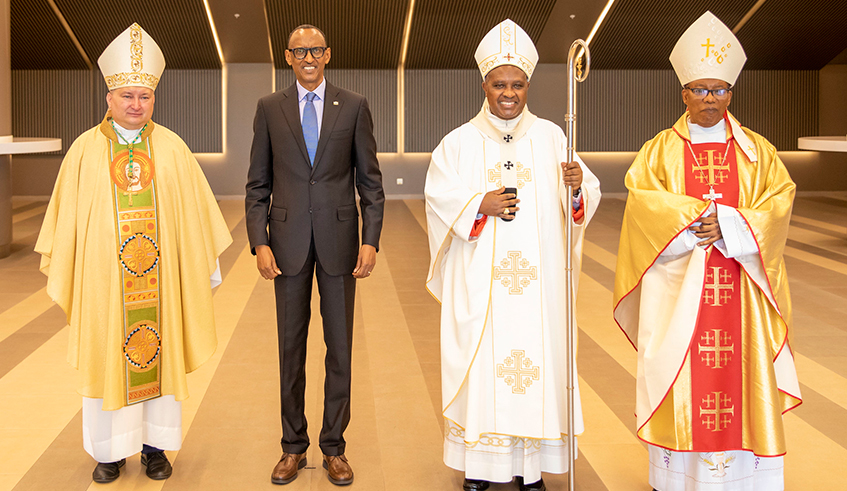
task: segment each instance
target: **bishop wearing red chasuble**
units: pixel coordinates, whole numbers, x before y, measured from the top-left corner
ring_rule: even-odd
[[[660,491],[784,489],[782,457],[786,451],[782,414],[801,403],[791,344],[791,305],[783,256],[795,188],[774,147],[766,139],[744,127],[728,112],[733,86],[747,56],[731,31],[708,11],[681,36],[670,58],[683,87],[682,97],[688,109],[675,124],[643,145],[625,178],[628,196],[621,234],[615,285],[615,319],[638,351],[636,415],[638,437],[649,444],[651,486]]]

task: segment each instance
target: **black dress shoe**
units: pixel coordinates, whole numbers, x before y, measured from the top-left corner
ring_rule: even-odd
[[[110,463],[98,463],[92,475],[93,481],[99,483],[109,483],[114,481],[120,476],[120,468],[124,466],[126,461],[124,458],[119,461]]]
[[[172,466],[165,455],[164,451],[160,451],[147,454],[141,454],[141,462],[142,466],[146,466],[146,474],[150,479],[157,480],[163,480],[169,478],[172,474]]]
[[[546,487],[542,478],[533,483],[527,484],[524,483],[523,477],[517,476],[517,481],[520,491],[546,491]]]
[[[480,480],[476,480],[464,478],[463,489],[465,491],[480,491],[488,489],[490,484],[488,481]]]

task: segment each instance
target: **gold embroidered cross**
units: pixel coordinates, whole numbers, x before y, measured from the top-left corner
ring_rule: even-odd
[[[705,44],[701,44],[701,46],[706,48],[706,53],[705,57],[707,58],[709,57],[710,49],[710,48],[716,46],[710,43],[710,38],[707,38],[707,40]]]
[[[704,301],[707,304],[719,307],[724,305],[730,300],[731,296],[730,291],[734,291],[734,284],[731,280],[731,276],[729,272],[720,267],[709,267],[712,271],[707,273],[706,278]],[[721,283],[721,280],[730,281],[730,283]],[[707,282],[712,281],[712,283]]]
[[[706,332],[701,338],[704,344],[698,344],[698,354],[707,353],[700,359],[713,369],[723,368],[731,359],[731,354],[734,353],[734,344],[730,344],[731,340],[729,333],[724,332],[720,329],[712,329],[711,332]]]
[[[533,380],[539,380],[539,367],[533,366],[532,362],[529,358],[525,358],[525,351],[521,350],[511,350],[512,356],[505,359],[503,364],[497,364],[497,378],[504,378],[504,382],[512,388],[512,392],[516,394],[525,394],[527,387],[531,386]]]
[[[494,280],[500,280],[503,287],[509,287],[509,294],[523,294],[523,287],[529,286],[531,280],[537,280],[537,268],[534,266],[529,266],[529,260],[521,257],[521,251],[511,251],[507,253],[508,257],[503,259],[500,263],[502,267],[494,267]]]
[[[712,186],[723,183],[729,176],[723,172],[730,170],[730,165],[726,162],[726,158],[715,150],[705,150],[706,155],[701,154],[695,161],[695,167],[691,170],[700,172],[694,175],[698,181],[703,184],[705,179],[709,179],[707,185]],[[704,166],[708,173],[708,178],[703,173]],[[717,175],[714,171],[718,171]]]
[[[513,164],[517,166],[517,185],[518,189],[522,189],[526,182],[532,181],[532,176],[531,169],[525,169],[523,165],[520,162]],[[496,184],[498,188],[502,187],[501,164],[499,161],[493,169],[488,169],[488,181]],[[512,165],[510,161],[507,161],[507,165]]]
[[[700,417],[706,416],[700,423],[713,432],[719,432],[726,428],[732,421],[730,416],[734,416],[734,405],[730,406],[731,402],[731,398],[725,394],[721,397],[722,392],[718,391],[713,393],[701,401],[706,407],[700,407]]]

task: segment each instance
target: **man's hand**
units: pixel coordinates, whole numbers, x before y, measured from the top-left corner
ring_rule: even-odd
[[[271,280],[283,273],[281,271],[277,266],[273,253],[270,247],[266,245],[260,245],[255,248],[257,263],[257,267],[262,277],[268,280]]]
[[[505,187],[501,187],[500,189],[486,193],[484,196],[478,212],[486,215],[499,217],[509,221],[514,219],[514,213],[520,209],[516,206],[520,201],[513,193],[505,193]]]
[[[567,163],[563,162],[561,164],[563,175],[563,182],[566,186],[571,185],[574,191],[574,192],[581,188],[583,177],[583,173],[580,165],[576,162],[571,162]]]
[[[692,226],[689,228],[694,234],[698,238],[707,240],[698,243],[698,246],[706,247],[712,244],[718,240],[722,239],[722,235],[719,223],[716,216],[712,215],[712,216],[703,217],[699,219],[701,226]]]
[[[374,268],[376,261],[376,250],[374,246],[366,244],[363,244],[360,249],[356,266],[353,272],[353,276],[358,279],[363,279],[368,277]]]

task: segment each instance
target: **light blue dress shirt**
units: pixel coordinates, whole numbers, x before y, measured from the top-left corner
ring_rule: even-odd
[[[313,102],[317,113],[318,135],[320,135],[325,98],[326,86],[326,79],[324,78],[319,86],[313,91],[317,96]],[[297,80],[296,85],[298,93],[298,102],[301,125],[303,118],[303,114],[306,103],[306,96],[309,91],[302,86]]]

